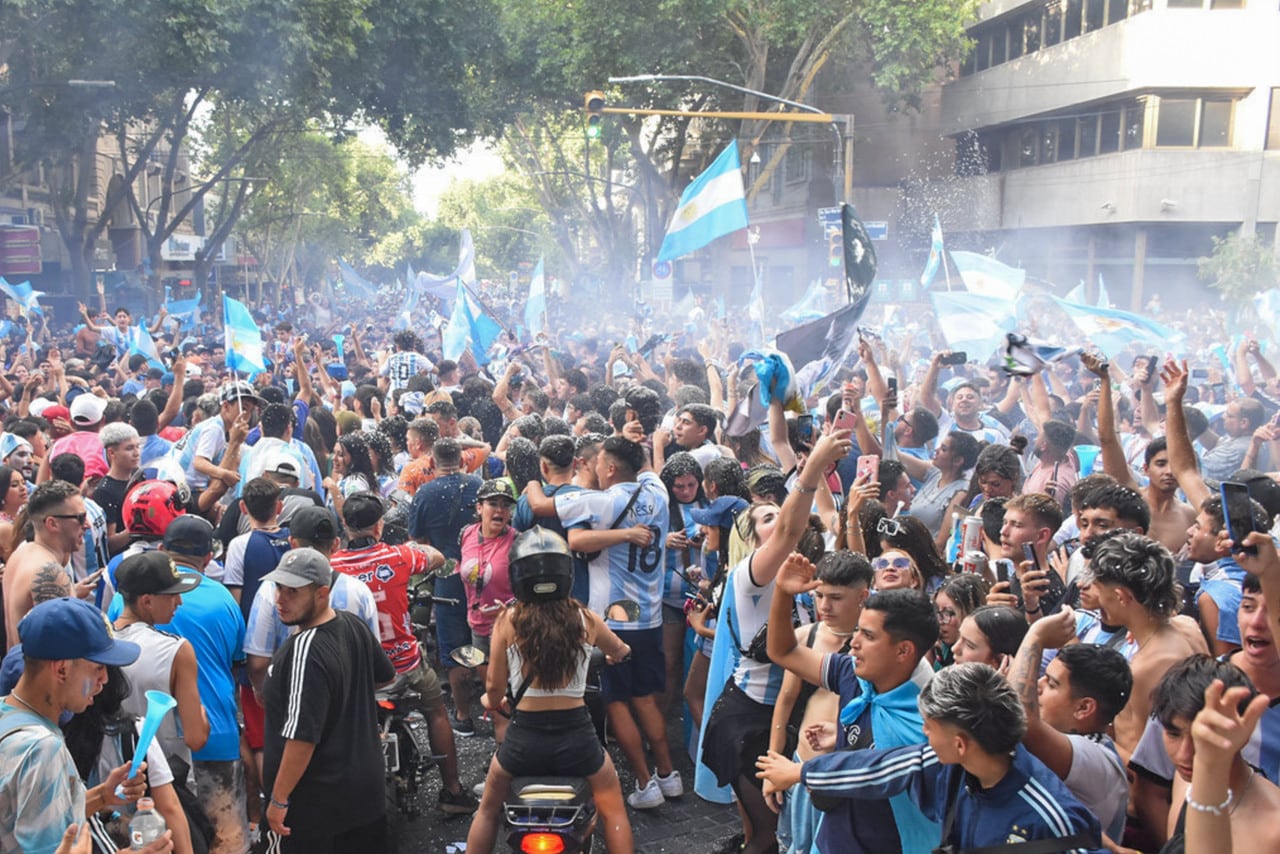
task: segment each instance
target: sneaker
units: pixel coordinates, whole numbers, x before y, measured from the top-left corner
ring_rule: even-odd
[[[485,788],[485,782],[481,781],[472,787],[472,794],[478,799],[482,798]]]
[[[442,789],[439,794],[438,801],[439,809],[443,812],[453,814],[471,814],[478,808],[478,802],[472,795],[464,789],[457,793],[453,793],[446,789]]]
[[[654,777],[658,782],[659,788],[664,798],[677,798],[684,794],[682,779],[678,771],[673,769],[672,773],[664,777],[656,774],[655,771]]]
[[[653,776],[644,788],[636,787],[635,791],[627,796],[627,803],[633,808],[639,810],[656,808],[666,802],[656,776]]]
[[[474,723],[470,718],[463,719],[459,719],[454,712],[449,712],[449,718],[452,730],[455,734],[464,738],[474,736],[476,731]]]

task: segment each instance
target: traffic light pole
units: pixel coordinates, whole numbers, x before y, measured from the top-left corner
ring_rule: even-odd
[[[646,74],[621,77],[609,77],[609,83],[672,81],[707,83],[795,108],[800,113],[762,112],[704,112],[649,110],[634,110],[622,108],[604,108],[602,112],[623,113],[642,115],[665,115],[691,117],[707,117],[769,121],[814,122],[829,124],[834,136],[833,157],[833,184],[836,201],[852,202],[852,133],[853,116],[824,113],[816,107],[725,81],[700,75],[680,75]],[[845,120],[850,131],[850,144],[847,150],[840,126],[839,119]],[[842,166],[842,154],[848,162]]]

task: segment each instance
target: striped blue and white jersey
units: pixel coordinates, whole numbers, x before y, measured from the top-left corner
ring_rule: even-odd
[[[726,581],[726,592],[734,596],[734,605],[727,618],[730,635],[739,644],[739,651],[745,653],[758,633],[768,620],[774,588],[774,581],[759,587],[751,577],[750,565],[754,552],[731,569]],[[775,704],[783,680],[784,669],[775,664],[758,662],[743,654],[737,664],[733,676],[734,682],[751,699],[766,706]]]
[[[198,455],[219,466],[227,445],[224,422],[220,416],[215,415],[202,421],[192,428],[189,433],[176,443],[173,452],[184,470],[188,484],[192,490],[203,490],[208,486],[209,477],[194,470],[194,460]]]
[[[85,814],[85,789],[72,758],[66,748],[60,730],[52,723],[17,706],[0,703],[0,735],[6,735],[0,742],[0,851],[19,851],[29,854],[53,854],[61,843],[63,834],[71,824],[83,824]]]
[[[662,624],[662,603],[665,560],[665,543],[669,527],[669,503],[665,486],[655,473],[647,471],[640,474],[636,482],[619,483],[603,491],[586,490],[560,493],[554,497],[557,514],[566,529],[577,528],[604,530],[646,525],[654,535],[651,544],[643,547],[632,544],[621,544],[601,551],[589,564],[589,608],[603,617],[609,603],[624,599],[636,602],[640,609],[638,621],[626,623],[607,621],[611,629],[633,630],[657,628]],[[618,519],[638,489],[640,493],[623,518]]]

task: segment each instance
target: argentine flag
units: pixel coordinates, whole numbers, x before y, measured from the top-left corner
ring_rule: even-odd
[[[1185,351],[1186,341],[1184,334],[1141,315],[1116,309],[1107,309],[1078,304],[1054,297],[1054,301],[1068,316],[1084,336],[1110,359],[1116,359],[1132,344],[1137,344],[1159,355],[1164,354],[1182,355]]]
[[[16,284],[12,284],[0,276],[0,291],[16,302],[24,315],[34,313],[43,316],[43,311],[37,300],[39,296],[43,296],[44,292],[34,291],[29,281]]]
[[[944,250],[943,234],[938,216],[935,213],[935,221],[931,236],[931,248],[925,268],[920,277],[920,285],[922,290],[927,290],[931,285],[942,262],[942,254]]]
[[[529,335],[534,336],[543,331],[547,308],[543,258],[540,258],[532,274],[528,299],[524,311],[524,324]]]
[[[1008,300],[993,296],[962,292],[934,292],[932,296],[935,314],[942,336],[951,350],[966,352],[970,361],[984,362],[1005,343],[1007,333],[1015,331],[1017,324],[1013,306]]]
[[[1024,270],[1011,267],[987,256],[965,251],[951,251],[951,258],[970,293],[1012,300],[1023,285],[1026,274]]]
[[[166,371],[166,366],[160,357],[156,345],[144,323],[139,323],[130,339],[129,354],[141,354],[145,356],[149,365]]]
[[[227,366],[237,372],[255,373],[265,370],[264,347],[260,331],[249,310],[243,303],[223,295],[226,362]]]
[[[748,226],[747,207],[736,140],[731,142],[703,173],[693,180],[684,191],[658,254],[658,261],[669,261],[691,253],[707,245],[717,238]]]

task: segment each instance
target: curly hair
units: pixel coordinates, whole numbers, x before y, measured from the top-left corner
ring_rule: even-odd
[[[1140,534],[1125,532],[1108,539],[1095,549],[1089,565],[1090,578],[1094,582],[1126,587],[1151,615],[1169,618],[1177,612],[1179,600],[1176,584],[1174,560],[1168,550],[1160,543]]]
[[[879,534],[882,548],[891,546],[910,555],[922,575],[926,588],[933,579],[944,579],[948,573],[948,566],[943,556],[939,551],[931,533],[926,525],[917,518],[909,516],[900,516],[895,520],[899,523],[897,534]]]
[[[536,679],[540,687],[549,690],[565,687],[574,676],[586,652],[583,647],[586,637],[580,612],[584,607],[574,599],[527,602],[518,599],[508,613],[515,636],[514,642],[528,666],[526,680]]]

